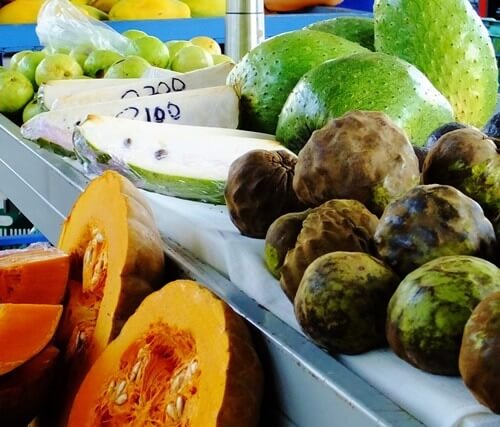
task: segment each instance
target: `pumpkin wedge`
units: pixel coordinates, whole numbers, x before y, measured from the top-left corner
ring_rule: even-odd
[[[25,426],[37,415],[42,411],[47,400],[51,398],[51,391],[53,380],[57,371],[60,351],[54,346],[50,344],[36,356],[13,371],[0,377],[0,418],[2,427],[14,427]]]
[[[82,384],[74,401],[67,427],[128,426],[138,427],[161,426],[222,427],[253,427],[258,425],[263,378],[259,360],[252,346],[250,335],[242,319],[236,315],[228,305],[198,283],[187,280],[176,280],[146,298],[124,326],[120,334],[106,349],[92,367]]]
[[[69,256],[59,249],[46,244],[34,244],[25,249],[8,250],[0,252],[0,303],[43,304],[60,304],[64,297],[69,271]]]
[[[14,304],[0,304],[0,375],[3,375],[15,369],[39,353],[52,339],[56,331],[62,312],[62,305]]]
[[[86,371],[107,345],[119,332],[124,323],[144,298],[163,282],[164,270],[164,255],[160,236],[155,224],[152,213],[145,200],[132,183],[116,172],[108,171],[92,181],[77,200],[62,228],[58,247],[71,256],[70,275],[71,283],[61,335],[66,349],[65,357],[82,378]]]

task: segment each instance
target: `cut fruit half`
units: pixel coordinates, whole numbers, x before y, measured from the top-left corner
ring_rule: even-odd
[[[105,425],[111,427],[126,426],[151,426],[256,427],[258,423],[263,381],[261,366],[245,324],[226,304],[196,282],[179,280],[169,284],[146,298],[136,312],[128,320],[117,339],[111,343],[92,367],[81,386],[73,404],[68,427],[85,427]]]
[[[99,172],[104,169],[115,169],[126,175],[140,187],[173,196],[212,203],[224,204],[224,188],[231,163],[246,152],[256,149],[271,150],[287,150],[269,137],[242,131],[229,131],[221,129],[193,126],[165,125],[91,115],[75,129],[74,142],[76,152],[92,171]]]

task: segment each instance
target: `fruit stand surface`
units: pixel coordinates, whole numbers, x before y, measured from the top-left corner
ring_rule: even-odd
[[[150,203],[164,238],[172,244],[166,246],[166,252],[194,278],[208,285],[254,325],[266,347],[265,354],[272,367],[269,371],[274,388],[275,398],[283,419],[271,426],[309,426],[313,416],[315,427],[330,426],[335,419],[340,425],[359,426],[386,426],[409,427],[423,424],[432,427],[500,426],[500,417],[494,415],[476,401],[458,378],[433,376],[417,370],[400,360],[388,350],[373,351],[363,355],[332,358],[310,342],[300,333],[292,311],[292,306],[283,294],[278,283],[265,269],[262,261],[263,241],[242,237],[231,223],[225,207],[192,202],[144,192]],[[51,241],[57,241],[60,226],[75,199],[87,181],[81,173],[59,157],[37,148],[20,137],[18,128],[0,115],[0,188]]]
[[[263,426],[282,427],[311,427],[311,419],[314,419],[314,427],[332,426],[332,420],[338,420],[339,425],[354,427],[388,426],[405,427],[423,426],[420,422],[346,367],[311,343],[303,336],[249,297],[215,269],[202,262],[177,244],[169,240],[165,248],[168,257],[192,278],[205,284],[228,303],[252,325],[266,370],[266,387],[268,394],[263,409]],[[52,243],[57,242],[61,225],[75,200],[89,180],[68,162],[50,152],[38,148],[35,144],[22,139],[17,126],[0,114],[0,189],[31,221]]]

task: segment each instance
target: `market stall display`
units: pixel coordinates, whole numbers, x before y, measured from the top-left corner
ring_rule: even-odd
[[[243,130],[156,123],[147,115],[136,120],[95,115],[100,103],[68,121],[68,131],[74,135],[67,152],[76,154],[77,162],[68,157],[63,161],[90,177],[110,169],[124,173],[138,186],[154,192],[144,192],[162,233],[183,245],[204,261],[220,270],[249,296],[324,349],[429,426],[495,422],[495,416],[472,398],[459,378],[434,377],[411,369],[410,364],[430,373],[452,376],[464,375],[465,384],[493,411],[497,401],[494,386],[478,390],[481,372],[487,350],[478,356],[460,345],[465,328],[482,328],[491,335],[490,323],[465,326],[476,306],[494,320],[496,313],[477,304],[498,290],[500,274],[498,267],[498,228],[500,192],[497,142],[477,128],[493,129],[494,117],[490,99],[496,99],[498,69],[490,40],[484,37],[484,28],[466,1],[455,0],[452,6],[458,10],[472,36],[456,44],[454,55],[480,52],[474,93],[466,79],[466,90],[460,90],[460,76],[447,69],[425,71],[430,51],[420,64],[419,53],[401,59],[402,52],[371,52],[351,41],[309,28],[266,40],[230,71],[226,87],[239,97],[239,105],[231,109]],[[286,57],[286,48],[265,49],[282,37],[310,40],[334,37],[350,48],[338,56],[319,58],[305,48],[298,64]],[[384,32],[386,51],[392,44],[381,23],[391,28],[412,14],[412,10],[385,11],[382,0],[375,9],[374,47],[379,50],[378,37]],[[313,76],[325,67],[332,67],[332,77],[347,62],[357,78],[349,81],[347,74],[331,84]],[[412,393],[402,397],[393,379],[398,376],[428,395],[428,399],[411,400]],[[443,41],[459,37],[451,25],[435,43],[438,52]],[[218,198],[199,183],[206,178],[218,182]],[[372,65],[389,67],[393,72],[366,72]],[[182,406],[168,409],[166,415],[179,418]],[[457,146],[449,160],[444,156],[448,143]],[[145,103],[155,102],[165,95],[142,96]],[[409,365],[382,348],[387,340],[390,348]],[[432,162],[441,162],[438,175],[431,173]],[[212,88],[181,91],[179,97]],[[212,176],[216,164],[222,167],[220,177]],[[414,30],[424,32],[427,24],[419,23]],[[476,95],[485,98],[475,110]],[[134,142],[141,140],[149,135],[137,151]],[[375,362],[386,368],[383,372],[373,368]],[[441,84],[446,74],[449,84],[443,90]],[[227,208],[205,202],[224,203],[227,197]],[[279,98],[267,97],[270,91],[277,91]],[[248,148],[237,151],[237,140]],[[253,137],[263,145],[248,145]],[[69,111],[64,106],[49,113]],[[210,158],[214,165],[200,168]],[[238,232],[261,239],[247,239]]]

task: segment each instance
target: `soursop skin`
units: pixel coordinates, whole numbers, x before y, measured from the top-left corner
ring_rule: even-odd
[[[240,98],[240,128],[264,133],[275,134],[278,117],[284,103],[297,82],[307,71],[327,60],[356,53],[369,51],[357,44],[331,34],[315,31],[298,30],[281,34],[266,40],[250,51],[233,69],[227,78],[227,84],[233,86]]]
[[[423,147],[429,134],[439,126],[455,120],[451,105],[445,98],[417,68],[401,59],[381,53],[368,52],[350,55],[350,56],[324,62],[302,76],[288,97],[280,114],[276,131],[277,139],[294,152],[298,153],[306,143],[313,131],[322,128],[329,120],[337,118],[348,112],[356,110],[382,112],[388,115],[396,125],[405,131],[412,144]]]
[[[294,301],[295,315],[302,329],[317,343],[332,353],[357,354],[385,345],[385,323],[387,304],[399,282],[398,276],[380,261],[366,253],[346,252],[333,252],[322,256],[311,263],[305,272]]]
[[[402,197],[390,203],[380,219],[374,238],[379,257],[390,267],[403,276],[435,258],[452,255],[469,255],[492,259],[495,251],[496,239],[492,224],[485,216],[479,204],[453,187],[444,185],[433,184],[417,186]]]
[[[411,144],[402,130],[396,126],[385,113],[353,111],[329,123],[319,130],[315,131],[307,143],[299,153],[293,180],[293,187],[299,199],[308,206],[317,206],[331,199],[351,198],[359,201],[375,214],[380,215],[389,203],[420,183],[419,161]]]
[[[425,74],[438,90],[451,102],[458,121],[478,127],[483,126],[494,112],[498,87],[498,69],[493,44],[486,28],[468,0],[376,0],[374,5],[375,27],[375,46],[377,51],[397,56],[414,65]]]
[[[322,206],[309,213],[303,223],[295,245],[292,249],[288,251],[280,272],[280,286],[289,299],[293,301],[305,270],[315,259],[327,253],[336,251],[359,252],[370,253],[373,249],[371,230],[366,226],[356,224],[354,217],[345,216],[334,208],[326,206]],[[366,209],[366,215],[371,215]]]
[[[497,267],[485,260],[469,256],[446,256],[428,262],[405,277],[396,290],[390,301],[387,312],[386,334],[390,346],[397,355],[419,369],[435,374],[446,375],[459,375],[458,365],[461,342],[465,325],[474,308],[483,298],[500,289],[500,271]]]
[[[374,20],[368,17],[348,16],[341,16],[316,22],[304,28],[305,29],[324,32],[333,34],[359,44],[364,47],[374,52]]]
[[[475,308],[465,326],[459,358],[459,370],[465,384],[478,400],[494,412],[500,414],[500,312],[500,292],[495,292],[483,299]]]

